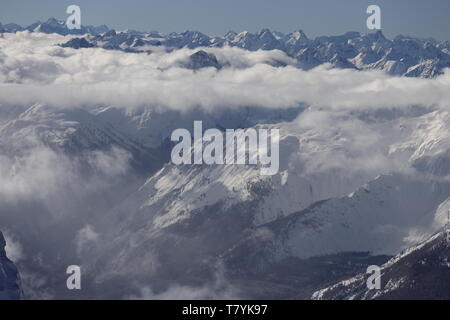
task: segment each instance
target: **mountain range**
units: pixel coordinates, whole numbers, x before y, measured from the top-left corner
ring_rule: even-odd
[[[109,289],[118,283],[151,282],[156,292],[166,289],[168,279],[175,279],[179,285],[195,287],[216,277],[217,268],[223,268],[226,279],[239,293],[238,297],[265,298],[349,298],[341,292],[351,291],[333,283],[353,276],[375,261],[384,267],[389,258],[402,250],[428,242],[427,237],[442,228],[450,201],[450,184],[440,177],[449,173],[445,165],[450,144],[450,130],[447,113],[426,112],[422,114],[411,113],[365,124],[384,134],[389,157],[403,159],[417,167],[415,175],[397,172],[372,177],[372,172],[349,173],[339,169],[311,172],[287,160],[300,154],[304,161],[318,161],[314,155],[319,148],[322,154],[340,147],[346,150],[345,139],[340,142],[324,133],[299,130],[291,121],[304,110],[299,109],[277,117],[274,113],[243,112],[233,120],[200,112],[191,114],[192,120],[170,112],[161,113],[142,110],[128,113],[112,108],[100,109],[92,113],[85,110],[57,110],[41,105],[34,105],[27,109],[10,112],[11,119],[3,123],[0,130],[3,152],[19,153],[7,147],[14,145],[24,149],[32,136],[56,151],[74,156],[89,165],[87,152],[115,147],[131,152],[135,173],[145,180],[119,181],[119,192],[107,203],[108,213],[98,212],[85,219],[102,235],[93,247],[84,248],[78,253],[89,280],[96,283],[98,297],[117,298],[132,294],[134,289],[124,285],[120,291]],[[166,160],[171,148],[163,146],[172,128],[189,125],[194,118],[203,120],[206,127],[234,126],[259,127],[282,126],[280,146],[280,172],[273,176],[261,176],[256,166],[175,166]],[[379,298],[385,295],[363,294],[356,295],[361,298]],[[447,252],[443,246],[436,257],[430,252],[436,260]],[[273,124],[257,124],[270,122],[266,118],[280,120]],[[142,166],[138,159],[143,159],[152,166]],[[404,283],[421,279],[406,277]],[[422,297],[420,290],[410,297]],[[395,267],[405,261],[397,258]],[[152,261],[157,261],[157,266],[147,266]],[[430,145],[429,139],[440,143]],[[287,271],[290,281],[285,277]]]
[[[168,50],[186,47],[192,49],[231,46],[253,51],[260,50],[280,50],[296,60],[296,66],[303,69],[308,70],[324,63],[328,63],[337,68],[349,68],[359,70],[381,70],[389,74],[413,77],[433,78],[443,73],[443,69],[450,67],[450,41],[437,41],[431,38],[423,39],[400,35],[391,40],[386,38],[381,31],[367,34],[361,34],[357,32],[350,32],[337,36],[322,36],[311,39],[301,30],[286,34],[266,29],[253,33],[246,31],[238,33],[231,31],[220,37],[210,37],[198,31],[187,31],[180,33],[172,33],[165,35],[158,32],[144,32],[132,30],[115,31],[103,25],[98,27],[88,26],[83,26],[78,30],[70,30],[65,27],[65,22],[51,18],[45,22],[36,22],[27,27],[23,27],[12,23],[0,26],[0,32],[13,32],[24,31],[50,33],[55,33],[63,35],[83,35],[83,37],[72,39],[61,45],[66,47],[79,48],[99,47],[107,49],[122,50],[129,52],[145,52],[150,53],[162,46]],[[211,66],[211,57],[203,55],[204,66]],[[197,57],[196,67],[202,64]]]
[[[96,299],[159,298],[330,299],[447,298],[449,248],[443,238],[450,206],[450,111],[441,105],[412,104],[406,107],[395,103],[350,109],[302,103],[294,107],[270,108],[246,104],[247,100],[232,109],[224,100],[222,108],[210,109],[199,107],[180,110],[151,105],[130,106],[81,103],[75,107],[19,99],[20,103],[0,102],[0,226],[20,244],[16,264],[21,273],[20,282],[16,268],[6,256],[5,241],[0,236],[0,293],[16,299],[21,295],[20,283],[26,298],[91,298]],[[255,34],[230,32],[222,37],[210,37],[196,31],[163,35],[156,32],[116,31],[103,27],[84,27],[78,31],[68,31],[60,20],[52,19],[25,28],[12,24],[0,26],[3,33],[24,32],[61,34],[48,41],[23,40],[45,47],[25,65],[25,57],[16,64],[12,54],[1,56],[2,87],[43,90],[54,81],[51,74],[75,69],[77,60],[84,66],[91,53],[116,53],[131,66],[130,78],[142,68],[135,56],[147,58],[160,49],[169,52],[190,49],[188,58],[166,72],[152,65],[158,83],[179,70],[190,76],[205,72],[207,81],[231,82],[217,73],[240,70],[238,64],[230,66],[212,48],[239,47],[239,53],[278,49],[289,58],[263,61],[263,72],[284,72],[288,64],[307,70],[327,62],[336,68],[384,71],[403,81],[400,76],[420,77],[425,79],[406,79],[408,84],[426,83],[434,95],[436,82],[448,83],[444,75],[435,79],[449,65],[449,43],[401,36],[389,41],[379,32],[363,35],[356,33],[310,39],[301,31],[285,35],[265,29]],[[257,165],[174,165],[169,158],[174,142],[169,138],[175,129],[185,128],[192,132],[194,120],[202,121],[203,129],[218,128],[224,135],[226,129],[280,129],[280,164],[278,173],[263,177]],[[66,267],[75,263],[83,267],[83,288],[82,292],[69,292],[65,287]],[[382,270],[383,290],[369,291],[365,285],[367,266],[377,264]],[[111,71],[101,64],[98,69],[88,69],[89,78],[86,86],[69,88],[87,90]],[[55,82],[74,82],[84,74],[65,72]],[[114,70],[119,64],[111,55],[105,57]],[[270,93],[282,100],[285,92],[278,88]],[[27,71],[34,68],[49,77],[41,78]],[[9,34],[0,40],[22,41]],[[96,67],[104,56],[93,56]],[[142,76],[141,82],[146,90],[151,88]],[[250,72],[239,77],[262,77]],[[252,86],[241,86],[240,91],[252,90]],[[42,63],[47,53],[50,63]],[[106,77],[106,87],[114,82]],[[405,89],[398,94],[411,93]],[[262,83],[258,78],[255,87]]]

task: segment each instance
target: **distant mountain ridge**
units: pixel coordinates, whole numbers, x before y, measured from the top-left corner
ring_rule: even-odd
[[[80,30],[70,30],[64,26],[66,22],[51,18],[45,22],[36,22],[27,27],[22,27],[16,24],[0,25],[0,32],[14,32],[27,30],[31,32],[56,33],[63,35],[80,35],[85,40],[73,39],[62,45],[76,49],[94,47],[131,52],[146,52],[151,53],[157,47],[163,46],[170,50],[181,48],[218,47],[231,46],[251,51],[262,50],[281,50],[291,57],[297,60],[297,67],[307,70],[322,64],[328,63],[337,68],[348,68],[360,70],[381,70],[392,75],[413,77],[432,78],[442,74],[444,69],[450,67],[450,41],[439,41],[429,38],[423,39],[400,35],[391,40],[386,38],[381,31],[362,35],[358,32],[350,32],[337,36],[322,36],[311,39],[301,30],[285,34],[265,29],[255,33],[245,31],[238,33],[231,31],[227,33],[222,37],[211,37],[198,31],[187,31],[180,33],[172,33],[165,35],[158,32],[144,32],[132,30],[117,31],[110,29],[104,25],[96,27],[92,26],[82,26]],[[208,59],[203,65],[209,66],[214,58],[203,53],[200,58]],[[197,59],[195,67],[202,66],[202,62]]]
[[[83,26],[82,24],[81,29],[68,29],[65,24],[65,21],[59,20],[55,18],[51,17],[45,22],[38,21],[28,26],[23,27],[18,24],[14,23],[9,23],[5,25],[0,24],[0,32],[9,32],[13,33],[23,31],[37,32],[50,33],[55,33],[63,35],[67,35],[98,34],[103,33],[108,31],[109,29],[106,25],[96,26],[89,26],[91,25]]]

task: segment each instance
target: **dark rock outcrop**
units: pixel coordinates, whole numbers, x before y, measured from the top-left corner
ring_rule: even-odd
[[[17,269],[13,262],[6,257],[6,250],[5,252],[6,243],[5,239],[2,233],[0,231],[0,300],[17,300],[22,298],[22,293],[19,274]]]

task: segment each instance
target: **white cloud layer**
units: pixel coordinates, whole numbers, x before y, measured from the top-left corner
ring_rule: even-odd
[[[283,108],[296,106],[302,102],[323,107],[341,108],[359,108],[400,107],[418,105],[447,107],[450,100],[450,70],[436,79],[405,78],[388,76],[378,71],[331,70],[325,65],[309,71],[303,71],[293,66],[294,61],[278,50],[251,52],[236,48],[209,48],[203,49],[215,54],[220,62],[231,65],[221,70],[206,68],[196,71],[180,68],[177,62],[184,60],[196,50],[182,49],[168,53],[162,50],[149,54],[141,53],[133,54],[94,48],[78,50],[54,46],[69,39],[61,36],[32,33],[5,34],[0,40],[0,104],[28,105],[39,102],[62,107],[78,107],[82,105],[110,105],[129,108],[147,105],[179,110],[186,110],[198,106],[211,110],[221,107],[259,106],[271,108]],[[284,61],[288,66],[277,68],[265,63],[272,61]]]

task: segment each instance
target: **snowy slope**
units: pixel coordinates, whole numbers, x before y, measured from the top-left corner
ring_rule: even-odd
[[[114,121],[102,118],[104,112],[96,113],[91,113],[83,109],[60,109],[40,104],[36,104],[28,108],[14,108],[9,112],[10,118],[0,126],[0,136],[2,140],[1,146],[3,151],[9,153],[16,152],[20,153],[28,148],[41,144],[72,154],[82,155],[83,151],[104,150],[117,147],[130,153],[133,161],[137,168],[145,168],[151,171],[160,167],[165,160],[164,156],[151,147],[142,145],[137,141],[133,140],[133,136],[128,135],[114,126]]]
[[[102,234],[95,251],[83,255],[87,270],[92,270],[96,280],[107,285],[109,279],[125,278],[162,279],[170,276],[184,278],[187,272],[198,277],[204,263],[222,257],[238,257],[243,261],[252,255],[262,264],[286,258],[306,258],[343,252],[368,251],[374,254],[393,254],[420,241],[442,226],[442,213],[450,196],[450,186],[442,175],[447,173],[439,160],[450,149],[449,116],[447,112],[430,109],[356,113],[353,118],[319,118],[325,125],[319,128],[310,125],[309,117],[317,116],[314,108],[303,110],[298,119],[293,120],[298,112],[243,110],[234,114],[204,114],[196,112],[184,117],[174,112],[160,114],[151,109],[127,111],[109,107],[87,111],[83,109],[61,110],[41,105],[36,105],[24,109],[4,109],[5,119],[0,128],[4,149],[23,147],[33,135],[48,145],[74,153],[114,145],[131,152],[155,152],[159,158],[165,150],[152,148],[167,139],[174,128],[191,126],[194,119],[204,119],[205,127],[235,127],[250,126],[280,129],[280,171],[272,176],[261,176],[258,167],[245,165],[223,166],[176,166],[166,162],[123,202],[98,220],[94,228]],[[261,122],[277,118],[278,122],[270,124],[255,124]],[[419,165],[426,158],[428,166]]]
[[[274,249],[281,248],[276,254],[303,257],[315,256],[343,252],[363,252],[368,251],[374,254],[393,254],[406,247],[416,243],[434,231],[435,211],[442,202],[448,198],[450,190],[450,184],[446,182],[438,182],[407,177],[399,175],[385,175],[377,178],[346,197],[328,200],[318,203],[307,209],[291,215],[284,219],[276,221],[266,227],[276,235],[272,245]]]
[[[344,125],[318,131],[313,127],[304,126],[301,122],[290,122],[258,127],[280,128],[281,135],[280,144],[280,168],[278,173],[273,176],[260,176],[258,167],[245,165],[223,166],[196,165],[176,166],[169,163],[142,186],[136,196],[139,200],[134,201],[139,209],[154,213],[160,221],[173,222],[195,210],[221,202],[231,205],[240,202],[250,201],[258,197],[258,209],[253,221],[255,225],[261,225],[306,208],[317,201],[347,195],[382,172],[397,170],[407,170],[410,165],[416,166],[418,162],[426,157],[436,157],[426,148],[431,146],[430,141],[439,141],[438,149],[443,151],[450,149],[449,128],[444,124],[449,114],[432,112],[424,115],[401,117],[379,123],[360,123],[363,129],[357,137]],[[361,167],[360,171],[347,169],[342,165],[347,161],[354,161],[354,165]],[[436,167],[429,167],[423,172],[431,174]],[[367,151],[361,147],[366,144]],[[366,163],[373,160],[374,164]],[[361,166],[364,161],[366,167]]]
[[[317,291],[313,294],[312,299],[401,299],[430,299],[447,300],[450,298],[448,288],[448,284],[450,280],[450,251],[443,232],[439,232],[417,245],[405,250],[381,266],[381,290],[368,290],[366,284],[367,278],[367,274],[359,274],[354,277],[335,284],[329,287]]]
[[[311,112],[306,109],[297,121],[276,123],[268,126],[281,128],[280,151],[281,157],[280,172],[273,176],[261,176],[257,167],[245,165],[225,166],[191,165],[177,166],[168,163],[109,215],[107,233],[103,240],[97,282],[104,283],[118,275],[126,276],[130,271],[136,277],[144,277],[140,268],[149,268],[149,278],[184,277],[188,274],[198,276],[203,264],[219,258],[238,260],[248,269],[289,258],[303,259],[346,252],[366,252],[391,255],[424,239],[442,226],[442,211],[450,194],[450,183],[427,170],[417,171],[413,168],[417,160],[427,155],[434,156],[429,152],[419,152],[432,141],[440,141],[440,151],[447,148],[449,128],[445,125],[448,114],[425,110],[402,113],[390,112],[358,115],[360,123],[353,117],[351,123],[361,128],[357,136],[351,128],[338,122],[326,130],[308,126],[300,120]]]

